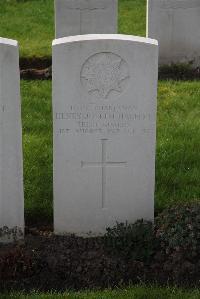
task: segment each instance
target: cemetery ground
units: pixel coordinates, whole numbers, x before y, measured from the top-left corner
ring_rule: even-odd
[[[183,287],[199,287],[199,262],[198,253],[200,248],[199,237],[199,221],[200,207],[198,200],[200,192],[199,179],[200,175],[199,130],[199,99],[200,93],[198,81],[160,81],[158,92],[158,113],[157,136],[155,211],[157,216],[155,221],[156,227],[153,234],[149,223],[139,223],[131,227],[118,227],[107,235],[107,238],[87,239],[77,238],[73,236],[60,237],[52,235],[52,142],[51,99],[51,81],[36,81],[21,81],[24,161],[25,208],[26,230],[25,240],[16,244],[1,247],[0,289],[30,290],[35,289],[42,291],[71,289],[75,290],[124,286],[130,283],[158,283],[162,285],[175,285]]]
[[[101,239],[84,241],[83,239],[72,236],[64,237],[54,237],[52,233],[53,196],[52,161],[52,122],[51,99],[51,81],[21,81],[24,160],[25,211],[26,229],[26,237],[24,242],[0,248],[0,289],[9,290],[13,288],[17,290],[24,290],[39,289],[39,291],[93,288],[122,287],[130,283],[155,283],[155,280],[162,285],[172,285],[168,289],[139,287],[110,291],[101,291],[93,293],[86,292],[52,295],[34,294],[26,297],[22,294],[2,295],[11,298],[137,298],[200,298],[199,291],[183,291],[173,288],[173,285],[184,287],[199,287],[199,256],[200,244],[199,237],[200,227],[199,223],[200,205],[198,201],[200,197],[200,161],[199,141],[200,129],[199,113],[200,109],[200,94],[199,81],[160,80],[158,92],[158,108],[155,203],[156,225],[154,234],[149,234],[150,227],[148,223],[140,223],[135,227],[113,231],[115,242],[109,246]],[[18,39],[20,44],[21,65],[25,68],[47,68],[51,62],[51,42],[54,36],[53,25],[53,0],[10,1],[0,0],[0,36]],[[119,32],[145,36],[145,0],[120,0]],[[178,73],[181,78],[188,77],[184,68],[178,67]],[[173,69],[165,69],[163,78],[167,78],[169,72],[173,73]],[[135,239],[128,234],[133,231],[137,234]],[[134,246],[136,241],[140,252],[135,251]],[[128,243],[124,242],[124,236],[127,237]]]

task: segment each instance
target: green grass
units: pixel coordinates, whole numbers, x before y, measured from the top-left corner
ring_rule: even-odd
[[[156,207],[157,211],[177,202],[187,202],[196,199],[200,199],[200,186],[199,182],[200,174],[200,100],[199,102],[200,94],[199,82],[188,82],[163,81],[159,83],[158,103],[157,144],[156,167]],[[24,154],[25,208],[29,217],[34,218],[38,215],[40,219],[46,219],[52,215],[52,130],[51,97],[51,81],[22,81],[21,85],[22,89],[22,98]]]
[[[53,0],[31,0],[27,1],[21,0],[0,0],[0,36],[15,39],[19,41],[20,49],[20,55],[23,57],[32,57],[36,56],[40,57],[45,56],[51,56],[51,44],[54,37],[54,15]]]
[[[53,0],[0,0],[0,36],[18,40],[20,45],[20,57],[47,57],[51,56],[51,43],[54,38],[54,13]],[[145,30],[146,0],[119,0],[119,33],[139,35],[145,35]]]
[[[119,33],[126,34],[136,35],[141,36],[145,36],[146,34],[146,0],[119,0]]]
[[[19,294],[15,293],[8,295],[0,295],[2,299],[9,299],[7,298],[14,299],[200,299],[200,290],[186,291],[180,290],[173,288],[165,288],[141,287],[137,286],[139,287],[129,288],[120,290],[108,290],[96,292],[92,292],[64,293],[65,294],[51,293],[45,294],[35,293],[28,295]]]
[[[186,202],[198,199],[200,199],[200,186],[199,182],[200,176],[200,137],[200,94],[199,81],[195,82],[191,82],[187,81],[183,82],[171,81],[164,81],[159,83],[158,104],[157,142],[156,171],[156,207],[160,209],[177,202]]]
[[[22,89],[22,110],[23,128],[24,160],[24,185],[26,214],[31,220],[38,217],[41,221],[50,218],[52,214],[52,125],[51,102],[51,81],[34,81],[30,82],[22,81],[21,85]],[[43,219],[40,219],[41,215]]]

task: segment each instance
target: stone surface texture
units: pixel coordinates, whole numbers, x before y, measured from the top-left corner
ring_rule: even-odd
[[[54,222],[56,234],[74,233],[81,236],[94,235],[100,235],[105,232],[106,227],[114,226],[117,222],[132,222],[142,218],[150,220],[154,218],[155,145],[156,139],[156,100],[157,94],[158,48],[156,40],[122,35],[82,35],[59,39],[53,41],[53,102],[54,136]]]
[[[98,34],[103,33],[108,34],[117,33],[118,11],[118,0],[55,0],[55,32],[56,38],[67,37],[67,36],[85,34]]]
[[[147,37],[157,39],[159,46],[159,64],[184,63],[191,63],[195,67],[200,66],[200,0],[148,0],[147,11]]]
[[[19,58],[18,45],[16,41],[3,38],[0,38],[0,242],[9,242],[23,237],[24,225],[24,207],[23,184],[22,149],[21,115],[20,91]]]

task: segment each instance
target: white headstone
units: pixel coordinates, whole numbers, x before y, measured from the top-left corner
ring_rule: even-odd
[[[121,222],[127,221],[132,222],[142,218],[151,220],[154,216],[154,182],[156,127],[157,66],[157,41],[149,39],[122,35],[86,35],[60,39],[53,41],[53,108],[54,130],[54,218],[55,232],[59,234],[66,233],[73,233],[84,236],[91,232],[94,236],[105,232],[106,227],[115,225],[116,221]]]
[[[118,0],[55,0],[55,16],[56,38],[59,38],[74,35],[86,34],[113,33],[117,33],[118,11]]]
[[[158,39],[159,49],[159,64],[184,63],[191,63],[195,66],[200,66],[200,0],[148,0],[147,13],[148,13],[147,22],[147,37]]]
[[[24,211],[23,186],[22,163],[22,143],[21,124],[20,91],[19,60],[18,44],[17,41],[1,38],[0,39],[0,242],[9,242],[23,237],[24,225]]]

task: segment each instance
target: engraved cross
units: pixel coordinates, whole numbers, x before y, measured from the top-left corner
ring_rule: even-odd
[[[109,161],[106,160],[106,145],[107,139],[101,139],[102,154],[101,155],[101,162],[89,162],[81,161],[81,167],[99,167],[101,168],[102,192],[102,208],[105,208],[106,194],[106,168],[109,167],[115,167],[124,166],[128,163],[124,161],[121,162]]]
[[[83,12],[86,11],[103,10],[106,8],[103,4],[99,4],[94,6],[90,5],[92,4],[82,0],[80,1],[79,1],[77,5],[72,5],[71,7],[69,4],[67,8],[70,10],[75,10],[79,11],[80,15],[80,34],[82,34],[82,24]]]

